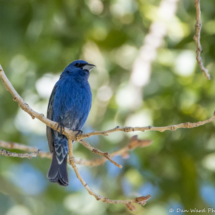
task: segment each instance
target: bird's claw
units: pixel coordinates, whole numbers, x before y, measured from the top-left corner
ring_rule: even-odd
[[[58,122],[58,126],[57,129],[60,129],[60,132],[58,133],[63,134],[64,128],[64,124],[63,126],[62,122]]]
[[[83,134],[83,131],[81,130],[74,130],[77,132],[76,137],[77,139],[78,136]]]

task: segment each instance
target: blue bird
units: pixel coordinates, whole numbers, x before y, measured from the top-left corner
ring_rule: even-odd
[[[47,176],[50,182],[57,183],[62,186],[68,186],[69,182],[67,170],[68,141],[66,136],[62,135],[62,128],[66,127],[74,131],[81,131],[81,130],[87,119],[89,112],[91,108],[92,97],[91,90],[89,83],[88,84],[89,73],[95,66],[86,62],[82,60],[76,60],[67,66],[60,76],[60,78],[53,88],[49,101],[47,113],[47,118],[54,121],[58,122],[61,129],[61,133],[54,130],[47,126],[46,132],[49,146],[50,150],[53,154],[51,166],[48,172]]]

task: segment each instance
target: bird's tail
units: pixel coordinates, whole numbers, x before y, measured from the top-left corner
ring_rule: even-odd
[[[69,182],[67,170],[67,157],[66,155],[63,159],[63,162],[59,164],[55,150],[54,149],[53,156],[51,166],[48,172],[47,176],[50,182],[57,183],[62,186],[68,186]]]

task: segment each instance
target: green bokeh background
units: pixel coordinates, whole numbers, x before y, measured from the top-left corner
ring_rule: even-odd
[[[85,0],[55,0],[49,1],[29,0],[0,0],[0,62],[13,85],[26,102],[35,110],[45,114],[50,92],[61,71],[74,59],[83,59],[98,66],[91,73],[90,81],[93,97],[92,109],[83,132],[108,129],[117,126],[165,126],[189,121],[194,122],[211,118],[215,109],[215,80],[214,76],[215,42],[215,0],[201,1],[203,25],[201,39],[203,50],[202,57],[213,78],[209,81],[205,78],[195,61],[196,46],[193,40],[195,32],[195,10],[194,1],[182,0],[178,2],[175,17],[162,23],[167,30],[151,66],[151,73],[148,83],[132,92],[132,96],[128,97],[133,65],[146,36],[150,31],[151,23],[163,20],[157,15],[161,0]],[[74,171],[69,167],[70,185],[67,189],[48,182],[46,175],[51,160],[45,158],[21,159],[0,156],[0,214],[13,215],[42,215],[53,214],[95,215],[160,214],[176,214],[177,208],[188,210],[195,208],[199,209],[215,207],[215,147],[214,122],[200,127],[191,129],[179,129],[175,131],[135,133],[116,133],[106,137],[89,138],[90,143],[101,150],[111,152],[126,145],[132,135],[138,134],[139,138],[151,139],[154,143],[147,148],[134,150],[126,161],[117,156],[116,160],[123,165],[123,169],[119,170],[109,163],[99,167],[80,167],[80,172],[89,185],[98,193],[110,198],[119,199],[133,198],[137,196],[151,194],[153,198],[143,207],[137,205],[135,212],[131,212],[122,205],[109,205],[97,201],[87,193],[75,176]],[[0,87],[0,140],[12,141],[40,148],[44,151],[48,151],[44,125],[21,111],[1,82]],[[91,159],[96,157],[76,142],[75,147],[75,156]],[[132,104],[132,99],[137,93],[139,101]],[[166,13],[170,13],[173,8],[169,7]],[[170,213],[169,208],[174,208],[175,212]],[[151,38],[156,43],[156,38]]]

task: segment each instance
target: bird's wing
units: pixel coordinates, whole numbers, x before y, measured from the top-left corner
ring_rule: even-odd
[[[53,119],[53,104],[56,91],[57,85],[55,85],[52,91],[49,101],[47,112],[47,118],[51,120]],[[48,141],[50,152],[53,152],[54,147],[53,134],[53,129],[51,129],[51,128],[47,126],[46,129],[46,133]]]

